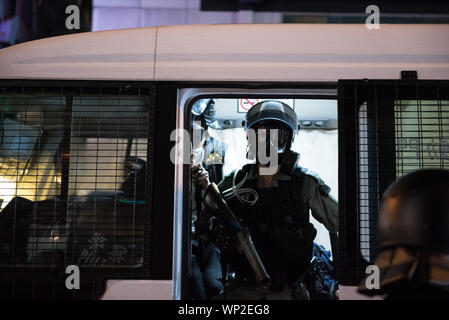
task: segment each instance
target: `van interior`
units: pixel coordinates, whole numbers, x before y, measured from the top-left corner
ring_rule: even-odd
[[[208,125],[206,132],[214,141],[218,140],[225,145],[224,150],[218,152],[222,165],[223,177],[230,175],[242,168],[245,164],[255,162],[247,158],[248,147],[247,142],[247,136],[244,126],[244,121],[248,110],[257,103],[267,100],[278,100],[293,108],[297,116],[299,126],[299,130],[294,138],[291,150],[300,154],[299,166],[317,174],[331,189],[330,193],[338,202],[338,133],[337,102],[336,98],[299,98],[285,99],[281,97],[272,98],[268,97],[252,98],[241,97],[233,98],[217,98],[211,97],[215,103],[215,121]],[[320,223],[310,215],[310,221],[318,232],[313,243],[326,251],[330,259],[333,260],[331,239],[328,230]],[[196,188],[191,188],[190,201],[190,207],[195,209],[198,205],[194,192]],[[199,141],[193,132],[191,139],[193,152],[199,148],[207,148],[203,144],[199,147],[195,140]],[[195,235],[195,215],[192,219],[192,234]],[[196,121],[198,125],[203,125],[193,115],[192,124]],[[207,163],[211,159],[205,159],[203,153],[203,162]],[[196,243],[195,239],[193,244],[195,256]],[[213,180],[210,171],[209,178]]]

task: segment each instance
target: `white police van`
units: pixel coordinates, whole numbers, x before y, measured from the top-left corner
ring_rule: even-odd
[[[340,299],[356,299],[355,287],[376,254],[376,218],[380,196],[387,186],[398,177],[419,167],[448,167],[449,69],[449,25],[381,25],[379,29],[368,30],[365,25],[305,24],[278,25],[191,25],[118,30],[76,34],[23,43],[0,51],[0,298],[97,299],[189,299],[188,280],[190,269],[190,168],[179,159],[190,153],[188,138],[173,133],[175,129],[191,129],[190,107],[199,98],[217,98],[217,118],[222,124],[220,132],[238,155],[231,162],[235,169],[244,161],[245,140],[240,122],[249,108],[261,99],[283,99],[296,110],[301,126],[297,147],[304,165],[317,172],[333,189],[333,194],[339,201],[340,226],[338,244],[334,248]],[[330,251],[329,239],[322,229],[317,239]]]

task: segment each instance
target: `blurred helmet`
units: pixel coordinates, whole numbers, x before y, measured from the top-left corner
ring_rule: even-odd
[[[383,197],[378,220],[379,244],[379,249],[400,245],[413,246],[449,253],[449,171],[430,169],[411,173],[401,178],[387,189]]]
[[[384,193],[378,219],[378,245],[379,253],[374,263],[379,267],[381,276],[380,285],[382,292],[389,285],[401,280],[440,284],[445,282],[449,285],[449,171],[440,169],[428,169],[411,173],[404,176],[391,185]],[[363,281],[359,291],[366,294],[375,293],[365,288]]]
[[[216,129],[220,129],[221,127],[219,123],[215,118],[216,110],[215,104],[217,99],[199,99],[193,104],[192,109],[192,113],[194,116],[194,120],[200,120],[203,122],[202,125],[206,125],[209,127]]]
[[[124,171],[125,177],[120,189],[124,192],[124,196],[131,198],[136,197],[140,200],[145,200],[145,192],[146,170],[146,161],[142,159],[135,156],[125,158],[124,167]]]

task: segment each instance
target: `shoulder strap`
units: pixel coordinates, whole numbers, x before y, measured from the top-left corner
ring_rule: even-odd
[[[308,170],[302,167],[298,166],[293,170],[293,171],[291,176],[292,180],[297,181],[302,181],[302,179],[305,173],[303,170]]]

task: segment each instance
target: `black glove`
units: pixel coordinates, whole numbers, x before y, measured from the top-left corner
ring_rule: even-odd
[[[200,186],[205,191],[210,183],[209,178],[209,174],[200,163],[196,163],[195,158],[195,154],[191,154],[191,168],[192,180],[194,184]]]

